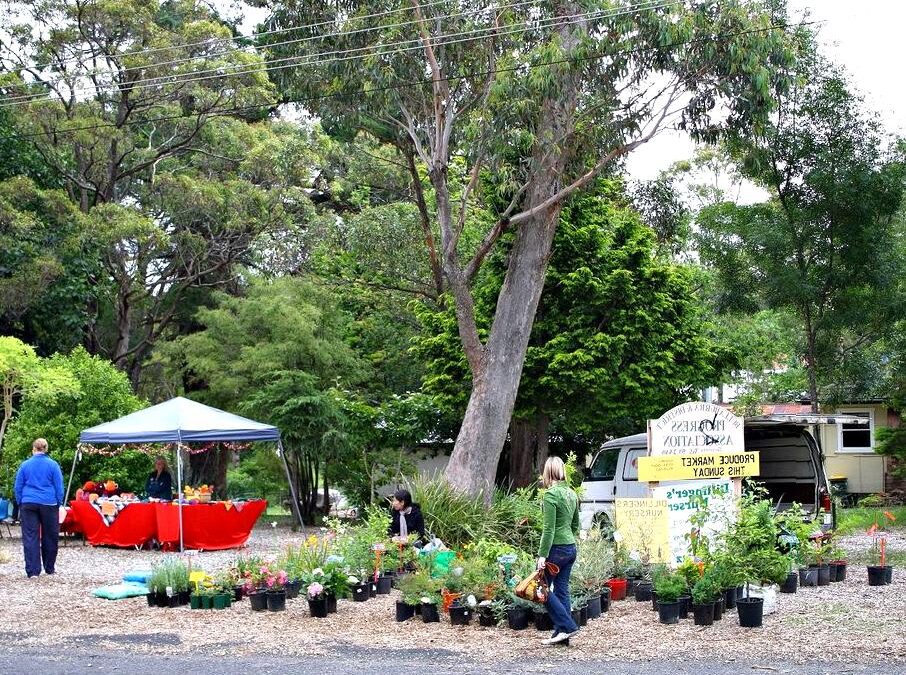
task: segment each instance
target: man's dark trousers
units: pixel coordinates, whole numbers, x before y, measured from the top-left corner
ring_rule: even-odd
[[[48,505],[25,503],[20,506],[20,519],[25,561],[26,574],[30,577],[40,575],[43,561],[43,569],[49,574],[54,574],[58,548],[59,526],[59,508],[54,505]]]

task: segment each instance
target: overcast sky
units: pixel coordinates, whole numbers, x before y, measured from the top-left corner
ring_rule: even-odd
[[[865,98],[866,104],[880,113],[889,131],[901,135],[906,135],[906,66],[904,45],[906,22],[906,2],[902,0],[788,0],[793,20],[800,19],[806,11],[809,15],[808,19],[823,22],[817,26],[825,55],[848,70],[856,87]],[[651,179],[675,161],[690,158],[695,146],[684,135],[666,133],[634,153],[626,165],[630,174],[635,179]]]

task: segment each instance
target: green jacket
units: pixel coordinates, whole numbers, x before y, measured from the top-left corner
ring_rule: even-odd
[[[538,552],[539,557],[548,557],[552,545],[562,545],[575,544],[580,529],[578,497],[574,491],[564,485],[556,484],[545,491],[542,504],[543,530]]]

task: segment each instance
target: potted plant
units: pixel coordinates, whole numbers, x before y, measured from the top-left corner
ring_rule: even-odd
[[[535,604],[521,598],[510,592],[507,597],[506,608],[507,623],[510,629],[515,630],[522,630],[527,628],[532,619],[534,611]]]
[[[267,606],[268,610],[273,612],[285,610],[286,600],[286,596],[285,585],[288,580],[288,576],[285,570],[272,570],[268,568],[267,575],[265,583],[266,587]]]
[[[485,599],[478,604],[477,611],[480,626],[487,627],[492,627],[497,626],[500,620],[500,615],[505,614],[505,609],[501,600],[497,599]]]
[[[691,590],[692,606],[695,625],[708,626],[713,624],[717,597],[723,593],[718,581],[710,571],[706,571],[695,583]]]
[[[834,543],[831,547],[828,553],[829,563],[831,570],[831,582],[841,582],[845,581],[847,572],[847,566],[846,551]]]
[[[328,614],[337,612],[337,598],[348,598],[351,594],[350,587],[347,581],[347,574],[338,562],[327,562],[321,570],[322,573],[316,580],[324,586]],[[319,571],[317,567],[312,573]]]
[[[673,624],[678,623],[681,606],[680,598],[686,590],[686,583],[683,577],[675,573],[667,571],[656,578],[654,591],[657,596],[658,613],[660,623],[667,624]]]
[[[305,586],[304,589],[308,604],[310,615],[314,618],[324,618],[328,617],[327,600],[324,587],[319,581],[313,581]]]
[[[610,597],[611,601],[625,600],[627,594],[628,582],[626,575],[629,564],[628,554],[623,547],[617,547],[614,556],[614,560],[611,578],[606,582],[610,590]]]
[[[884,585],[892,583],[892,566],[887,564],[886,552],[887,536],[885,529],[885,520],[878,518],[866,532],[872,537],[872,546],[869,552],[869,563],[867,568],[869,585],[874,586]],[[883,511],[883,518],[891,523],[895,521],[895,517],[890,511]]]

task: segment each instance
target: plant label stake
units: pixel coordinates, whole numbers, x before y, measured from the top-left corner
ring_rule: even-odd
[[[381,564],[381,558],[386,549],[383,543],[377,543],[372,546],[372,549],[375,553],[375,567],[373,577],[374,582],[377,583],[378,578]]]

